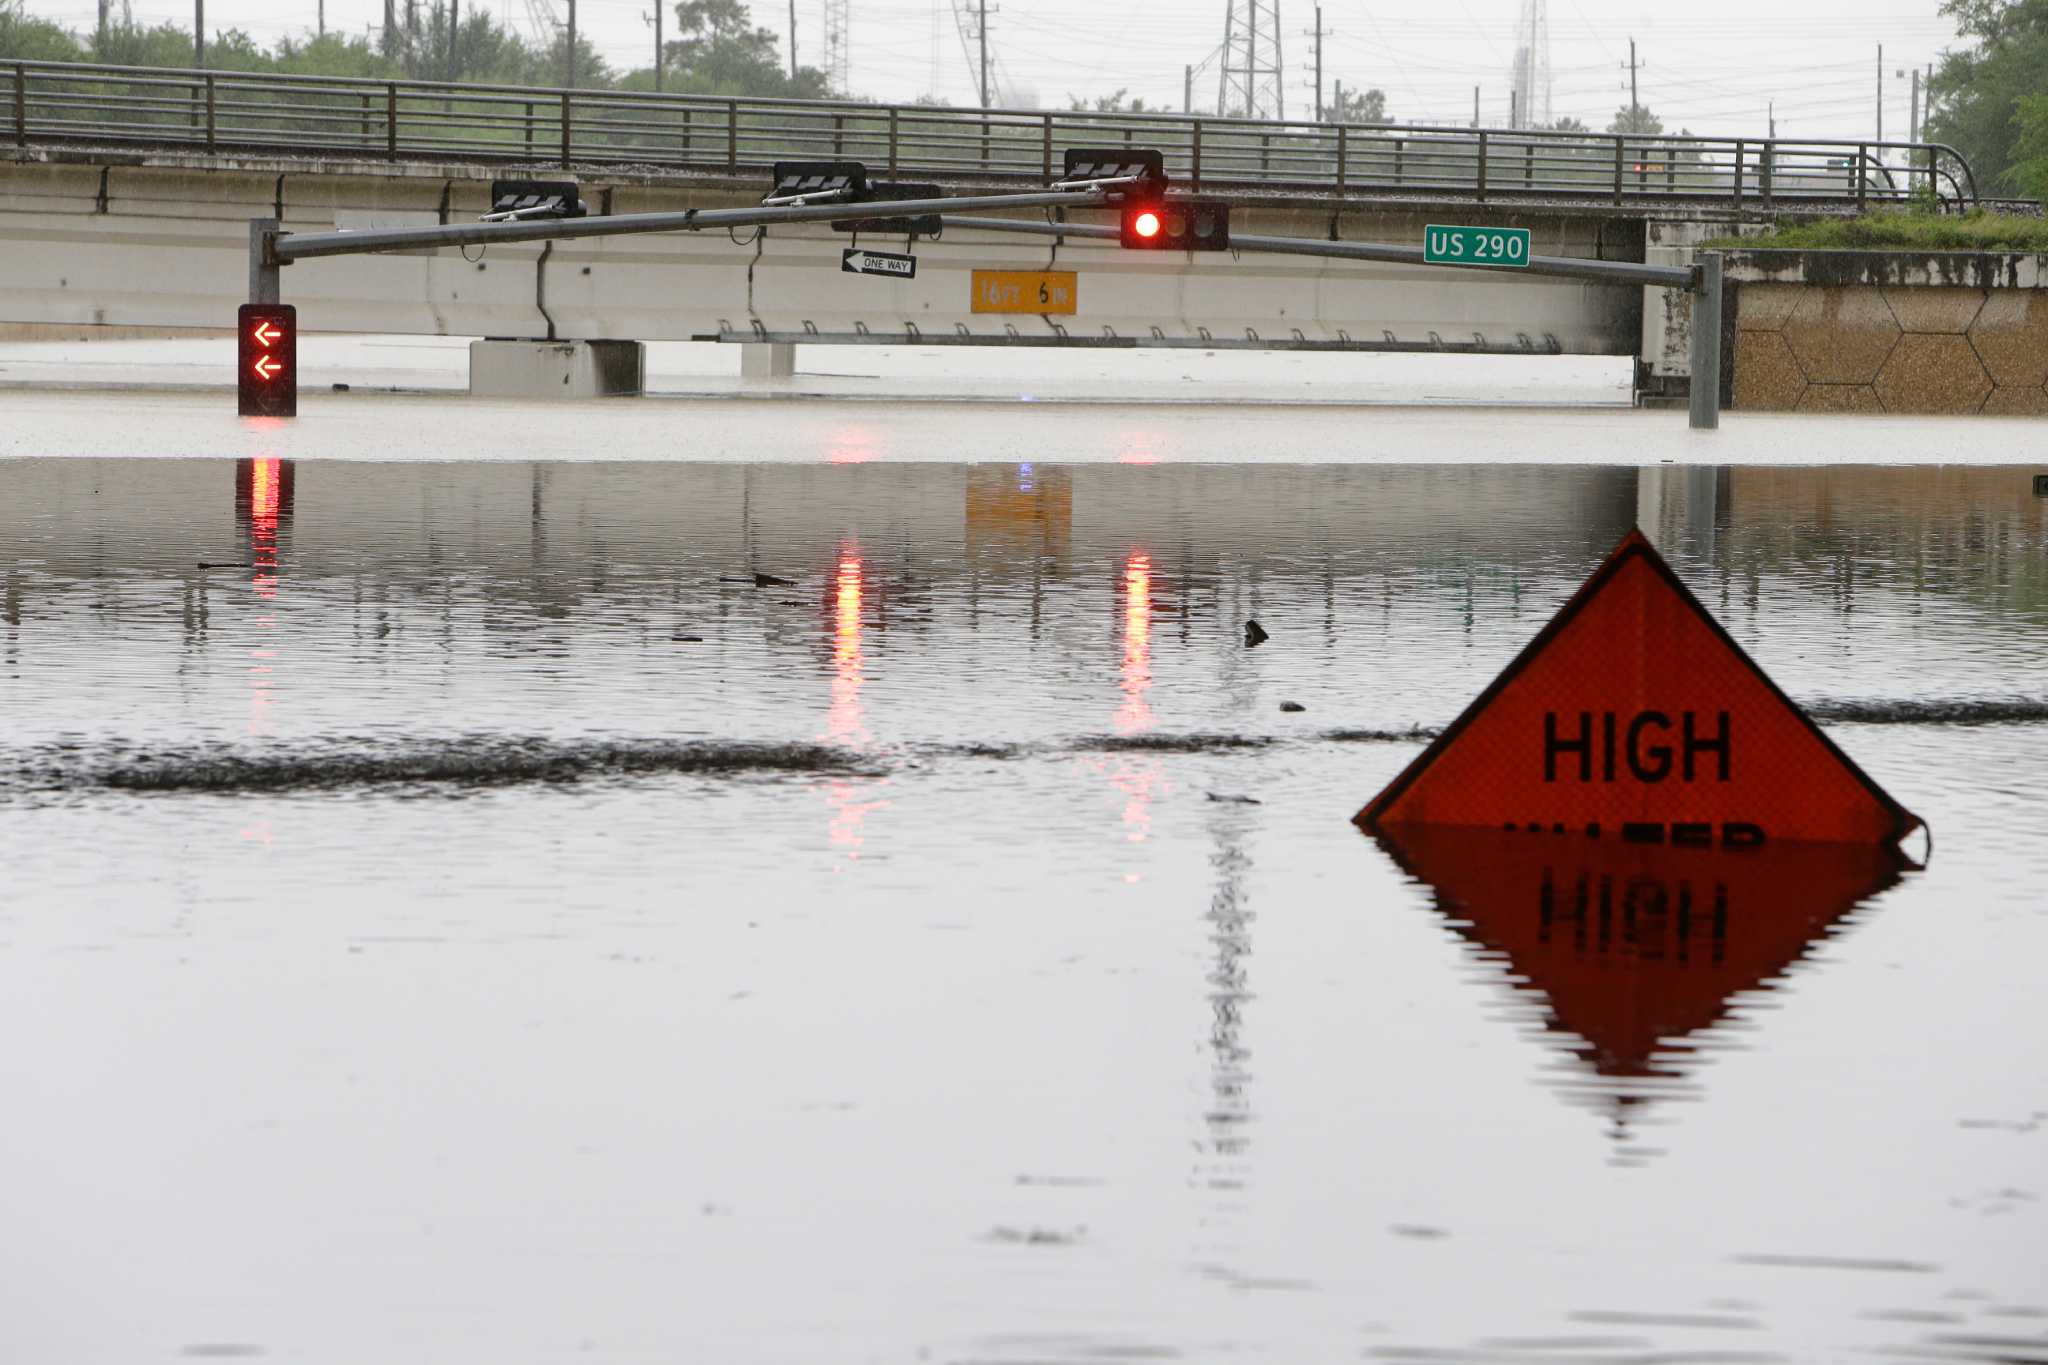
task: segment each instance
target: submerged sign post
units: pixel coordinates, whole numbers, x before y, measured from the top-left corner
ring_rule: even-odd
[[[1530,230],[1525,228],[1503,228],[1430,224],[1425,229],[1424,257],[1425,263],[1527,268],[1530,263]]]
[[[1640,531],[1628,536],[1503,673],[1438,739],[1354,818],[1368,832],[1435,826],[1697,848],[1749,849],[1784,842],[1892,847],[1923,823],[1884,792],[1773,683],[1687,589]]]

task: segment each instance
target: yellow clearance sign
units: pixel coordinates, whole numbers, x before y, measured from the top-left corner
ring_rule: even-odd
[[[1077,312],[1078,290],[1077,273],[1068,271],[1027,272],[1023,271],[974,270],[972,274],[971,312],[978,314],[1049,314],[1072,315]]]

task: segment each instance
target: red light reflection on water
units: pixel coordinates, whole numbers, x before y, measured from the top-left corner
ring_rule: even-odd
[[[1151,684],[1151,623],[1152,569],[1149,555],[1134,551],[1126,561],[1123,579],[1124,602],[1122,615],[1123,657],[1119,686],[1127,700],[1114,716],[1118,733],[1131,734],[1150,728],[1154,720],[1145,695]]]
[[[282,486],[282,459],[253,459],[250,478],[249,523],[250,556],[255,572],[252,580],[258,596],[268,600],[276,597],[278,557],[278,535]]]
[[[289,514],[286,495],[287,468],[280,458],[255,458],[247,461],[246,503],[248,559],[252,568],[251,587],[260,602],[274,603],[278,595],[281,521]],[[255,646],[249,650],[250,710],[248,729],[252,735],[268,734],[270,727],[270,710],[273,700],[272,672],[277,650],[268,643],[277,625],[274,613],[265,611],[253,617],[250,624],[258,633]]]
[[[1146,695],[1152,684],[1151,624],[1153,573],[1149,554],[1132,550],[1123,568],[1121,628],[1123,651],[1118,685],[1125,699],[1113,717],[1114,728],[1120,735],[1134,735],[1153,728],[1154,718]],[[1129,842],[1142,842],[1149,836],[1150,807],[1162,775],[1158,759],[1137,754],[1125,754],[1107,766],[1109,781],[1127,798],[1121,815]]]
[[[876,437],[870,429],[858,426],[843,426],[833,430],[828,437],[826,451],[828,461],[833,464],[860,464],[874,460],[878,454]]]
[[[854,547],[843,545],[832,584],[833,674],[824,738],[832,744],[859,749],[871,743],[861,693],[864,682],[863,617],[865,566]],[[888,803],[861,797],[878,783],[868,779],[838,778],[826,782],[827,801],[834,808],[828,836],[835,847],[844,849],[847,860],[858,860],[864,841],[862,826],[867,813]]]

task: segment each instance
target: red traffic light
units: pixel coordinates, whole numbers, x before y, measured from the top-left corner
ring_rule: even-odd
[[[246,416],[296,416],[296,308],[287,304],[248,304],[239,308],[237,384],[239,414]]]
[[[1228,250],[1229,246],[1229,205],[1222,200],[1198,198],[1151,199],[1128,202],[1122,208],[1119,243],[1126,248],[1161,250],[1200,251]]]

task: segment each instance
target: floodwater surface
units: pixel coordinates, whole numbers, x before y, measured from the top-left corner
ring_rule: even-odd
[[[5,1358],[76,1363],[231,1356],[296,1361],[1587,1361],[2048,1360],[2048,894],[2048,506],[2023,468],[654,464],[57,458],[0,461],[0,1066]],[[1911,861],[1774,848],[1724,874],[1436,839],[1382,847],[1348,822],[1514,655],[1638,522],[1734,638],[1933,834]]]

